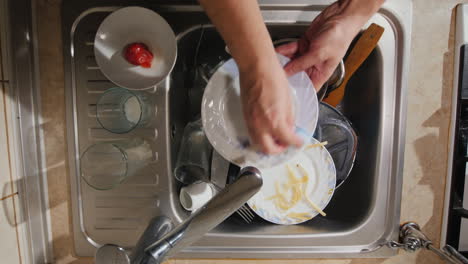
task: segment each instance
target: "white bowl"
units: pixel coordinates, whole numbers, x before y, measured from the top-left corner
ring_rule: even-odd
[[[177,45],[175,34],[167,22],[161,16],[149,9],[138,7],[125,7],[112,13],[104,19],[99,28],[95,37],[94,46],[95,57],[98,65],[103,74],[111,81],[117,85],[128,89],[137,90],[141,90],[152,88],[166,78],[171,71],[176,61]],[[131,64],[124,58],[124,50],[131,43],[144,43],[154,55],[151,68],[145,68]]]

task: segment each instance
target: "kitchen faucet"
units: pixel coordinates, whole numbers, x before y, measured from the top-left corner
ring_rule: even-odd
[[[112,245],[108,244],[101,247],[96,251],[95,264],[108,264],[112,263],[125,264],[157,264],[162,263],[165,258],[173,256],[180,250],[188,246],[199,239],[206,233],[218,225],[231,215],[254,195],[259,191],[263,183],[260,171],[253,167],[246,167],[239,172],[239,175],[235,181],[222,190],[206,204],[191,215],[178,226],[174,228],[170,219],[164,216],[158,216],[152,219],[130,255],[122,248],[116,245]]]

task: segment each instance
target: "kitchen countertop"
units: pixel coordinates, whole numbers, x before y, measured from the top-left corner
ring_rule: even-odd
[[[445,180],[447,164],[448,137],[452,88],[454,20],[454,7],[460,1],[450,0],[413,0],[413,25],[408,92],[408,107],[403,192],[401,215],[401,222],[416,221],[437,246],[440,239]],[[73,246],[71,230],[71,206],[70,201],[65,118],[65,100],[60,10],[61,0],[37,0],[37,25],[38,33],[42,111],[49,195],[49,210],[51,217],[53,247],[56,263],[92,263],[92,258],[77,258],[73,256]],[[323,260],[316,259],[296,260],[242,260],[243,263],[277,263],[304,264],[308,263],[325,264],[352,264],[443,263],[432,253],[423,250],[413,254],[401,251],[398,255],[388,259],[345,259]],[[176,259],[166,262],[174,264],[220,263],[224,264],[239,263],[241,260],[192,260]]]

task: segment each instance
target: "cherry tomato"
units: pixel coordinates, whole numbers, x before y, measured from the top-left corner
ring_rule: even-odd
[[[151,53],[146,45],[142,43],[132,43],[127,46],[125,50],[125,57],[128,62],[134,65],[141,66],[145,68],[150,68],[153,57],[153,54]]]

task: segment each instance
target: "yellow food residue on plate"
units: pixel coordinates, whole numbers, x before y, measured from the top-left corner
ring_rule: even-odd
[[[310,199],[308,195],[305,195],[306,200],[311,207],[323,216],[326,216],[326,213],[321,210],[321,208],[317,205]],[[308,175],[306,170],[300,164],[296,164],[296,165],[301,171],[303,173],[306,175]],[[307,181],[304,187],[304,191],[306,190],[307,186]]]
[[[288,173],[288,182],[283,184],[277,180],[275,183],[275,194],[265,199],[272,200],[277,208],[281,210],[286,212],[292,208],[305,198],[307,202],[311,207],[325,217],[327,215],[312,201],[310,199],[306,193],[309,176],[307,172],[300,164],[296,164],[296,167],[300,170],[303,175],[300,179],[295,174],[295,173],[289,165],[286,166]],[[293,215],[291,217],[303,220],[309,219],[311,214],[305,213],[289,213],[288,216]],[[288,193],[291,194],[289,199],[284,195]]]
[[[291,212],[293,213],[289,213],[288,212],[287,217],[291,218],[295,218],[301,220],[305,220],[310,219],[311,215],[307,213],[295,213]]]
[[[314,148],[315,147],[324,146],[328,144],[328,141],[324,141],[324,142],[317,143],[308,145],[307,147],[306,145],[306,149]]]

